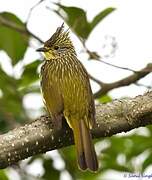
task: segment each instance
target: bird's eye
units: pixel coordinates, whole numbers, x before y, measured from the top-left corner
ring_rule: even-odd
[[[59,49],[59,46],[54,46],[54,49],[57,50]]]

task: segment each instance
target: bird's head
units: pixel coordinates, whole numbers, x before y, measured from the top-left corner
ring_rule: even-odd
[[[45,56],[46,59],[48,60],[52,59],[56,59],[60,57],[65,55],[69,55],[70,53],[74,53],[75,55],[75,51],[71,40],[70,41],[69,33],[68,31],[64,31],[64,24],[62,24],[60,28],[59,26],[56,31],[49,40],[47,40],[44,44],[44,46],[36,50],[42,52],[43,52]]]

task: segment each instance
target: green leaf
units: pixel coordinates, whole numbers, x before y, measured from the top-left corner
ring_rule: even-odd
[[[114,169],[120,171],[126,171],[131,172],[135,170],[134,164],[132,164],[133,159],[140,155],[145,151],[147,150],[151,152],[152,146],[151,136],[144,136],[133,134],[134,135],[124,136],[123,137],[117,136],[113,136],[109,138],[105,138],[108,139],[110,142],[110,146],[103,150],[102,151],[102,155],[103,153],[101,160],[102,164],[102,168],[103,170],[110,169]],[[125,158],[125,160],[124,164],[120,164],[118,163],[117,158],[119,154],[123,154]],[[151,164],[151,159],[150,161],[152,155],[150,153],[150,155],[145,161],[143,165],[143,169],[147,167],[147,166]]]
[[[55,3],[59,8],[59,10],[54,10],[54,12],[60,16],[72,29],[78,36],[85,40],[86,40],[92,31],[98,23],[102,21],[105,17],[115,10],[115,8],[111,8],[111,7],[104,10],[97,15],[96,15],[92,21],[93,22],[88,22],[87,18],[86,13],[83,9],[76,7],[64,6],[60,4],[56,3]]]
[[[39,78],[39,74],[38,76],[37,69],[38,67],[41,62],[40,60],[37,60],[29,64],[24,67],[25,68],[22,74],[21,81],[21,82],[20,86],[24,86],[24,87],[31,84],[32,83],[38,80]]]
[[[36,84],[33,85],[32,83],[31,85],[23,87],[24,88],[20,88],[20,91],[23,96],[30,93],[40,93],[40,86]]]
[[[15,65],[18,61],[24,57],[24,54],[26,50],[28,45],[29,35],[24,33],[24,34],[5,25],[4,26],[4,22],[6,24],[7,23],[13,26],[19,27],[21,29],[26,32],[25,25],[18,17],[11,13],[7,12],[2,12],[4,13],[0,13],[0,49],[4,50],[12,60],[12,64]]]
[[[131,140],[133,144],[132,149],[127,155],[127,158],[130,159],[135,156],[138,156],[139,155],[146,150],[152,147],[151,137],[136,135],[132,135],[129,139]]]
[[[152,153],[150,153],[150,154],[145,160],[142,167],[144,171],[150,164],[151,166],[152,163]]]
[[[8,122],[7,122],[5,117],[3,113],[2,111],[1,113],[1,107],[0,110],[0,132],[2,133],[3,132],[4,133],[8,131],[9,130],[8,127]]]
[[[2,92],[2,97],[0,97],[0,117],[4,116],[3,117],[4,120],[5,118],[6,122],[8,122],[7,119],[17,120],[22,121],[25,117],[25,116],[22,103],[22,97],[19,91],[18,92],[19,80],[16,79],[8,75],[3,71],[1,67],[0,68],[0,77],[1,75],[0,82],[0,88]],[[1,115],[2,114],[4,115]]]
[[[90,31],[90,26],[87,20],[86,13],[83,9],[75,7],[70,7],[64,6],[60,4],[56,4],[58,3],[55,4],[59,6],[61,10],[57,11],[54,12],[58,14],[58,15],[64,19],[64,20],[72,29],[78,36],[84,39],[87,39],[88,36]]]
[[[100,103],[107,103],[112,101],[112,99],[109,95],[106,95],[102,96],[102,97],[98,99]]]
[[[108,8],[102,11],[97,15],[96,15],[90,24],[91,26],[91,32],[95,27],[99,22],[100,22],[111,13],[116,9],[111,7],[109,8]]]
[[[53,167],[53,163],[52,159],[45,159],[43,163],[43,166],[45,170],[45,172],[43,176],[44,179],[47,180],[53,179],[54,180],[58,180],[60,176],[60,171],[59,171]]]
[[[1,67],[0,65],[0,89],[1,89],[3,93],[8,94],[15,95],[16,93],[16,89],[18,84],[18,80],[17,80],[5,73]]]
[[[0,180],[9,180],[4,170],[0,170]]]

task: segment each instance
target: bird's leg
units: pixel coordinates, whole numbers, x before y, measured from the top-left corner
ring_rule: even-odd
[[[56,114],[52,115],[52,121],[54,129],[59,130],[62,128],[62,121],[63,115],[61,112],[60,114]]]

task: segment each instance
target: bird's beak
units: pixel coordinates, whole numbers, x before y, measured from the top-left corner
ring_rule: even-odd
[[[47,49],[44,47],[40,47],[42,48],[39,48],[35,51],[42,52],[47,52]]]

